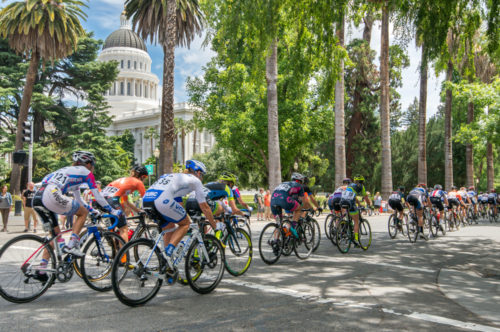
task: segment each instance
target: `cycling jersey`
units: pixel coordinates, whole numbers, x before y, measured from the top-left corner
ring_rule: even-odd
[[[216,182],[212,182],[205,185],[204,190],[206,201],[211,209],[212,213],[215,213],[219,205],[218,200],[222,199],[227,197],[227,193],[225,189],[224,184]],[[202,211],[197,200],[193,191],[189,196],[186,201],[186,205],[185,205],[187,213],[191,216],[198,215],[202,213]]]
[[[366,195],[366,191],[364,185],[357,184],[353,183],[352,183],[342,192],[341,201],[341,205],[345,205],[349,206],[349,213],[352,214],[357,214],[358,210],[356,202],[356,195],[364,196]]]
[[[239,188],[235,186],[233,186],[232,191],[234,198],[237,199],[241,197],[241,195],[239,191]]]
[[[102,193],[104,197],[123,197],[125,201],[128,199],[128,195],[136,191],[139,191],[140,196],[143,197],[145,193],[145,187],[142,181],[135,177],[123,177],[125,178],[120,178],[110,183],[103,189]]]
[[[424,188],[416,187],[410,191],[408,196],[407,197],[407,201],[410,205],[414,206],[417,210],[421,210],[423,207],[423,201],[428,197],[428,193]]]
[[[388,203],[390,207],[394,210],[396,210],[402,212],[403,210],[403,206],[402,204],[404,200],[404,193],[400,191],[393,191],[389,197]]]
[[[481,194],[483,195],[479,195],[478,198],[479,202],[483,204],[487,204],[488,202],[488,194]]]
[[[282,214],[282,208],[287,212],[292,212],[300,207],[302,201],[302,197],[304,197],[304,191],[303,187],[300,183],[293,181],[284,182],[276,187],[272,194],[271,203],[271,208],[273,215],[277,216]]]
[[[467,195],[471,201],[474,206],[477,202],[477,195],[475,191],[469,191],[468,190]]]
[[[498,196],[497,193],[489,193],[488,196],[488,203],[491,204],[496,205],[497,203]]]
[[[176,173],[162,175],[146,192],[143,199],[143,207],[156,210],[164,220],[159,225],[163,227],[172,222],[177,223],[183,220],[186,216],[186,211],[180,203],[182,202],[182,197],[194,191],[196,200],[200,203],[206,202],[204,187],[199,179],[195,176],[191,174]]]
[[[74,215],[81,205],[91,211],[93,209],[83,201],[80,195],[80,188],[84,183],[88,186],[98,203],[108,212],[112,211],[112,208],[100,193],[97,188],[93,173],[84,166],[70,166],[62,168],[48,175],[43,179],[41,188],[36,192],[34,200],[34,205],[38,206],[42,206],[54,213],[69,216]],[[66,196],[69,193],[73,193],[74,199]]]
[[[340,186],[342,187],[337,188],[334,193],[329,196],[328,201],[328,205],[330,209],[331,210],[340,211],[341,209],[340,203],[341,201],[343,191],[346,190],[347,186]]]

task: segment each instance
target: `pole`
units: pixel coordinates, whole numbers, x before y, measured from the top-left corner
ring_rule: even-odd
[[[32,182],[33,163],[33,122],[31,122],[30,138],[29,149],[28,171],[28,183]]]

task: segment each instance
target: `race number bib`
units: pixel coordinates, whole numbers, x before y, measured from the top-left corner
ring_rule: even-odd
[[[103,191],[103,195],[107,196],[111,196],[118,192],[119,188],[114,187],[110,186],[106,186]]]
[[[351,190],[345,190],[342,194],[342,199],[350,200],[354,199],[355,195],[355,193]]]
[[[394,193],[390,195],[389,198],[390,199],[395,199],[399,200],[400,199],[400,195],[396,193]]]
[[[62,186],[63,186],[66,184],[68,177],[68,176],[63,173],[55,173],[53,177],[51,178],[51,182],[54,183],[58,184]]]

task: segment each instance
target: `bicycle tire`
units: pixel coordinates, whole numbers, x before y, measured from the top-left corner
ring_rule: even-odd
[[[263,229],[260,235],[259,240],[259,253],[261,258],[266,264],[271,265],[277,262],[281,255],[283,251],[283,234],[278,224],[274,223],[268,223]]]
[[[296,228],[298,236],[299,234],[299,239],[295,239],[294,248],[294,252],[297,257],[302,260],[306,259],[311,255],[314,250],[315,242],[315,227],[310,223],[303,223]]]
[[[124,245],[117,254],[117,259],[114,260],[111,273],[111,279],[113,291],[119,301],[126,305],[133,307],[142,305],[146,303],[156,296],[161,286],[163,281],[159,276],[166,263],[163,258],[159,248],[155,248],[154,252],[152,252],[155,242],[149,239],[139,238]],[[132,297],[134,290],[144,289],[145,285],[148,281],[151,286],[149,292]],[[121,263],[122,257],[126,257],[126,263]],[[149,256],[150,258],[145,267],[144,262]],[[131,253],[139,253],[138,258]]]
[[[364,251],[368,250],[371,245],[372,239],[372,235],[370,223],[365,219],[361,219],[359,223],[359,225],[358,242],[360,246]]]
[[[15,303],[26,303],[35,300],[47,291],[55,281],[56,261],[56,257],[51,246],[40,237],[32,234],[24,234],[10,240],[1,247],[0,252],[0,282],[0,294],[5,300]],[[44,245],[48,251],[50,256],[48,268],[52,268],[53,272],[45,272],[48,278],[45,282],[36,279],[37,268],[41,259],[43,249],[37,250]],[[28,263],[37,265],[31,266],[25,266]],[[13,282],[18,279],[18,284]],[[23,266],[27,267],[23,272]],[[30,285],[30,287],[25,286]]]
[[[134,240],[138,238],[144,238],[153,240],[157,238],[158,234],[162,232],[160,230],[158,225],[156,224],[145,224],[145,226],[141,226],[140,223],[138,227],[134,233],[133,237],[129,240]]]
[[[333,245],[336,246],[337,246],[337,226],[340,222],[341,218],[339,216],[335,216],[331,222],[330,223],[330,234],[331,238],[330,239]]]
[[[336,236],[337,240],[337,247],[339,251],[343,254],[344,254],[348,253],[351,246],[352,238],[352,233],[351,229],[347,220],[341,220],[337,228],[337,232]]]
[[[229,233],[224,237],[223,242],[225,245],[225,266],[227,271],[234,276],[239,276],[244,274],[249,268],[252,261],[253,251],[252,242],[249,234],[243,228],[235,228],[234,233]]]
[[[191,288],[196,292],[200,294],[207,294],[214,290],[220,282],[223,276],[225,268],[225,259],[224,250],[220,242],[216,237],[209,234],[205,234],[203,239],[203,243],[201,246],[196,238],[189,249],[186,257],[185,258],[185,269],[186,277]],[[199,252],[204,244],[209,256],[209,261],[200,263],[200,257]],[[209,277],[210,272],[214,272],[215,279],[205,282]]]
[[[314,229],[314,241],[313,252],[317,251],[317,250],[319,247],[321,239],[321,229],[319,224],[317,220],[313,219],[312,218],[311,223]]]
[[[431,217],[430,224],[430,228],[432,236],[436,238],[437,236],[438,238],[439,224],[435,215],[432,215]]]
[[[249,222],[248,221],[247,217],[243,217],[239,216],[238,218],[237,216],[237,223],[235,226],[235,228],[241,228],[245,230],[250,237],[251,239],[252,234]]]
[[[125,243],[121,236],[113,232],[106,231],[101,233],[101,244],[104,249],[104,253],[98,248],[99,244],[94,235],[90,241],[88,241],[83,250],[84,255],[81,259],[81,266],[82,278],[84,281],[91,289],[102,292],[108,291],[112,289],[111,280],[111,270],[113,265],[114,259],[117,255],[119,250]],[[122,259],[126,260],[126,256]]]
[[[408,224],[408,216],[407,214],[403,214],[403,219],[401,221],[401,226],[400,231],[405,238],[407,236]]]
[[[388,220],[388,232],[391,239],[393,239],[397,236],[398,230],[397,219],[394,214],[391,214]]]
[[[324,224],[324,228],[326,237],[331,240],[330,227],[330,223],[335,219],[335,215],[333,214],[328,214],[325,219]]]
[[[411,243],[415,243],[417,239],[418,235],[418,222],[416,221],[412,218],[409,219],[407,226],[407,234],[408,238]]]

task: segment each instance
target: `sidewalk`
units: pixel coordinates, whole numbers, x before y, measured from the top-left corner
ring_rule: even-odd
[[[19,234],[23,233],[24,229],[25,229],[24,222],[24,217],[23,215],[19,216],[14,216],[14,212],[12,212],[9,216],[7,228],[8,228],[8,232],[6,233],[0,232],[0,234],[14,234],[19,233]],[[38,234],[43,232],[41,223],[40,218],[38,218],[37,230]],[[30,225],[31,229],[30,233],[33,233],[33,219],[31,219],[31,223]],[[3,228],[3,223],[2,226]]]

